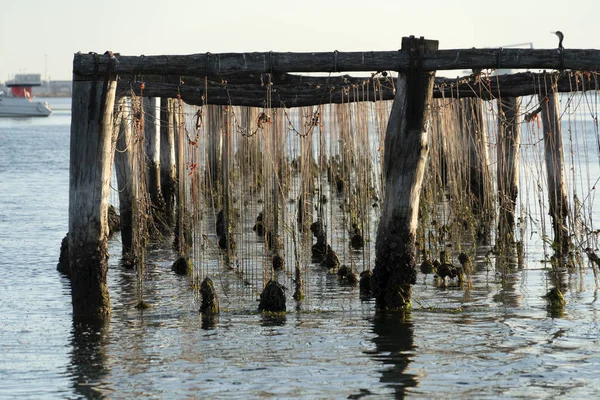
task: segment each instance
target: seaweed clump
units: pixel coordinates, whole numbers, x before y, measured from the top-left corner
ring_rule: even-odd
[[[312,246],[312,257],[314,262],[321,261],[326,254],[327,250],[327,245],[325,229],[321,218],[315,222],[311,224],[310,229],[314,236],[317,240],[317,243]]]
[[[213,281],[208,277],[206,277],[201,284],[200,289],[201,298],[201,302],[200,313],[206,316],[211,316],[219,313],[219,303],[217,294],[215,286]]]
[[[253,227],[253,231],[255,231],[257,235],[262,236],[263,236],[264,232],[263,216],[263,212],[261,211],[258,215],[256,219],[255,224]]]
[[[266,285],[262,292],[260,296],[259,311],[264,312],[286,312],[286,307],[285,288],[275,280],[270,280]]]
[[[371,287],[372,283],[372,271],[368,270],[364,270],[366,271],[361,272],[360,276],[359,285],[360,299],[370,299],[372,296],[372,291]]]
[[[109,205],[108,210],[108,218],[109,236],[111,236],[116,232],[120,231],[121,229],[121,224],[120,217],[117,212],[114,206],[113,205]]]
[[[186,257],[179,257],[173,264],[171,268],[177,275],[190,275],[193,269],[193,265],[191,259]]]
[[[341,282],[346,283],[352,285],[356,285],[358,282],[358,278],[357,274],[353,272],[351,268],[345,265],[342,265],[339,269],[337,273],[338,277]]]
[[[61,242],[60,252],[59,259],[57,266],[57,270],[62,273],[68,277],[72,276],[71,275],[69,256],[68,245],[68,232]]]
[[[547,308],[549,315],[553,318],[561,318],[564,314],[564,309],[567,302],[566,301],[562,292],[558,287],[553,287],[547,294],[543,296],[547,302]]]
[[[321,262],[321,265],[331,270],[336,270],[338,269],[340,265],[340,261],[338,256],[336,252],[332,249],[330,245],[326,245],[326,253],[324,257]]]
[[[420,266],[420,270],[424,275],[433,274],[437,273],[437,269],[434,263],[429,259],[425,259],[421,264]]]
[[[275,251],[272,258],[272,266],[274,271],[278,271],[283,270],[285,265],[284,260],[281,256],[278,251]]]
[[[150,304],[143,300],[140,300],[135,306],[136,309],[141,310],[145,310],[150,308]]]

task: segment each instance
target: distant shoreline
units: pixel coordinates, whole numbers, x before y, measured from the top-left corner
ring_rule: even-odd
[[[70,98],[71,96],[71,94],[59,94],[55,93],[49,94],[40,93],[36,93],[34,96],[34,98]]]

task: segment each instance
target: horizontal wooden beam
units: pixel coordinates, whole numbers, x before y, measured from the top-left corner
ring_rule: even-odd
[[[361,101],[391,100],[394,96],[394,91],[392,85],[380,86],[376,89],[364,87],[338,87],[328,86],[308,88],[294,85],[280,86],[272,86],[269,96],[267,87],[243,85],[232,86],[224,85],[210,85],[207,91],[204,86],[177,85],[174,84],[133,82],[120,84],[118,91],[120,96],[127,96],[133,94],[137,96],[180,98],[186,103],[199,106],[207,104],[226,105],[234,105],[277,108],[284,107],[288,108],[324,104],[331,103],[336,104]]]
[[[249,74],[299,72],[316,72],[325,73],[348,72],[405,71],[416,68],[426,71],[478,69],[570,69],[596,71],[600,70],[600,50],[592,49],[504,49],[473,49],[442,50],[418,52],[409,50],[354,52],[325,52],[303,53],[278,52],[228,53],[210,54],[134,56],[116,55],[118,62],[113,71],[119,74],[212,77],[230,74]],[[88,80],[103,73],[108,63],[108,58],[92,54],[75,53],[73,66],[74,80]]]
[[[570,92],[594,90],[599,90],[600,80],[600,74],[596,72],[564,71],[563,72],[541,73],[524,72],[520,73],[486,77],[480,74],[474,74],[466,77],[454,79],[436,78],[434,90],[434,97],[439,98],[444,97],[448,98],[477,97],[487,100],[504,97],[516,97],[530,95],[538,95],[546,90],[546,86],[550,87],[553,80],[557,80],[558,92]]]
[[[158,81],[138,82],[132,77],[128,80],[123,79],[119,80],[118,92],[120,96],[134,95],[139,96],[180,98],[189,104],[196,105],[212,104],[263,107],[267,106],[268,87],[271,88],[271,107],[296,107],[332,103],[337,104],[345,102],[390,100],[394,98],[394,80],[390,77],[353,77],[349,76],[330,78],[323,77],[287,76],[281,75],[270,86],[259,79],[254,83],[248,80],[241,84],[207,81],[183,77],[183,84],[163,83],[165,79],[158,77]],[[563,92],[597,90],[600,76],[596,73],[566,71],[561,73],[520,73],[511,75],[491,76],[476,74],[456,79],[436,78],[433,93],[434,98],[453,98],[480,97],[486,100],[502,97],[515,97],[529,95],[538,95],[551,80],[558,78],[558,91]]]

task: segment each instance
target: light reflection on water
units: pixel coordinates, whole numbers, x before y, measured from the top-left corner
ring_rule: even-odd
[[[498,276],[492,265],[485,264],[482,248],[471,290],[435,287],[432,278],[419,274],[414,290],[414,310],[404,315],[375,315],[373,302],[360,302],[357,288],[344,286],[317,266],[311,267],[309,298],[297,312],[290,297],[289,313],[281,320],[256,314],[255,293],[243,286],[225,268],[222,273],[228,282],[228,298],[221,299],[222,313],[210,326],[198,316],[198,303],[186,280],[172,274],[169,268],[175,254],[168,250],[151,251],[144,297],[153,307],[143,312],[136,310],[136,274],[119,266],[119,238],[111,240],[110,290],[113,313],[109,323],[97,325],[72,321],[68,281],[55,271],[61,239],[66,234],[68,186],[68,115],[55,114],[47,120],[0,122],[0,296],[1,398],[178,397],[207,398],[362,398],[440,398],[503,398],[594,397],[600,378],[598,289],[589,270],[564,276],[567,305],[563,317],[552,319],[542,296],[551,286],[542,259],[543,248],[538,242],[529,245],[526,266]]]

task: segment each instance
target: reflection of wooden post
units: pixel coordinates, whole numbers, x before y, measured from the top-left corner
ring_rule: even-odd
[[[112,146],[113,142],[113,113],[117,83],[116,74],[108,72],[101,74],[99,80],[84,81],[74,74],[73,84],[70,150],[69,223],[69,255],[72,278],[71,286],[73,310],[74,317],[96,317],[110,315],[110,304],[107,283],[108,259],[108,205],[114,153]],[[114,57],[111,56],[108,69],[114,64]],[[74,66],[81,54],[75,54]]]
[[[521,129],[519,121],[517,120],[521,102],[521,98],[506,98],[498,100],[498,128],[497,151],[497,180],[499,204],[498,238],[500,242],[508,244],[514,242],[515,212],[518,188],[519,150]]]
[[[419,55],[428,50],[438,50],[438,41],[410,38],[402,38],[402,50],[410,52],[414,67],[405,73],[399,73],[396,94],[392,107],[386,133],[384,160],[385,196],[378,228],[376,247],[376,261],[373,273],[373,288],[377,306],[381,309],[402,309],[410,304],[411,286],[416,281],[415,246],[416,230],[421,188],[428,154],[427,119],[433,91],[434,73],[419,70]]]
[[[568,203],[565,178],[565,164],[563,150],[562,133],[559,115],[558,94],[556,82],[553,82],[550,88],[546,88],[547,92],[539,95],[543,125],[544,146],[548,188],[549,204],[549,213],[552,218],[552,223],[554,234],[554,242],[560,246],[558,253],[565,255],[569,252],[569,235],[567,227]]]
[[[175,148],[175,137],[174,133],[175,127],[175,99],[161,98],[161,107],[160,146],[160,183],[164,205],[164,210],[165,224],[171,227],[174,219],[174,204],[176,185]]]
[[[116,126],[118,130],[117,140],[114,157],[115,167],[118,186],[121,226],[121,233],[123,254],[130,254],[132,249],[132,178],[132,165],[131,150],[132,142],[131,125],[132,121],[130,112],[131,106],[126,98],[121,98],[118,103],[118,114],[116,118]]]

